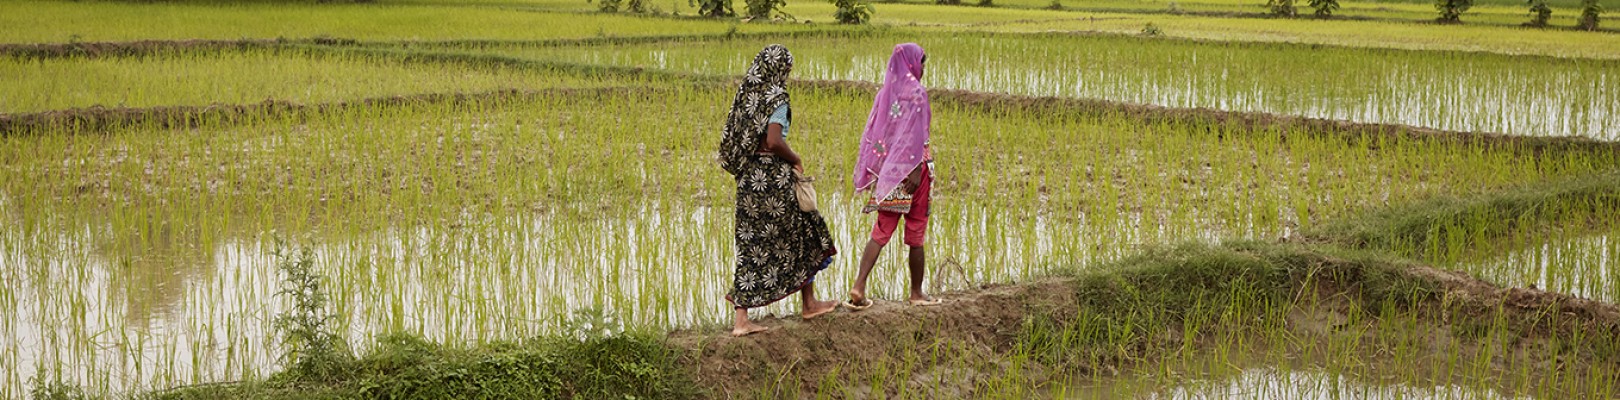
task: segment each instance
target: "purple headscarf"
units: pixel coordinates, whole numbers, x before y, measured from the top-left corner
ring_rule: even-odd
[[[896,45],[889,62],[883,85],[877,94],[864,131],[854,172],[853,183],[857,191],[871,189],[879,200],[885,199],[924,161],[925,145],[929,140],[931,109],[926,89],[918,82],[923,72],[922,62],[925,55],[923,49],[914,42]]]

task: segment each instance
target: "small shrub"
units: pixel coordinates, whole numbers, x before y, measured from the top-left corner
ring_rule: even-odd
[[[1294,0],[1268,0],[1266,5],[1270,11],[1270,15],[1281,17],[1294,17],[1297,13]]]
[[[1582,13],[1578,21],[1577,28],[1591,31],[1595,31],[1599,29],[1599,24],[1600,16],[1604,9],[1596,0],[1582,0]]]
[[[980,0],[977,2],[977,6],[984,7],[993,7],[994,5],[993,0]]]
[[[1045,8],[1051,10],[1063,10],[1064,8],[1060,0],[1052,0],[1052,2]]]
[[[1444,23],[1456,23],[1460,22],[1460,15],[1470,9],[1474,0],[1435,0],[1435,8],[1439,11],[1440,15],[1437,21]]]
[[[962,0],[934,0],[936,4],[945,5],[958,5],[962,4]]]
[[[838,23],[847,24],[864,24],[869,22],[874,12],[873,6],[861,0],[830,0],[836,7],[834,18]]]
[[[1524,25],[1535,27],[1544,27],[1548,25],[1552,11],[1545,0],[1528,0],[1527,2],[1530,6],[1529,10],[1533,18]]]
[[[314,269],[313,251],[306,246],[299,246],[295,249],[281,238],[276,238],[272,256],[276,259],[277,268],[285,275],[281,290],[276,294],[290,297],[292,308],[274,319],[274,324],[283,337],[287,351],[283,358],[289,365],[285,377],[297,381],[315,381],[330,382],[344,379],[353,357],[341,336],[335,333],[331,323],[337,316],[329,310],[329,295],[322,278]]]
[[[1332,13],[1341,8],[1338,0],[1310,0],[1309,5],[1315,10],[1314,15],[1319,18],[1325,19],[1331,17]]]

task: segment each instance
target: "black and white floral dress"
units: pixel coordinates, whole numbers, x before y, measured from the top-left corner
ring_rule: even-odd
[[[819,213],[799,211],[793,187],[796,179],[790,164],[777,156],[756,153],[764,137],[770,113],[789,101],[783,85],[793,58],[781,45],[770,45],[759,53],[740,86],[728,118],[720,148],[719,163],[737,179],[736,232],[737,261],[733,287],[726,297],[737,307],[750,308],[767,305],[800,290],[822,269],[836,252],[827,224]]]

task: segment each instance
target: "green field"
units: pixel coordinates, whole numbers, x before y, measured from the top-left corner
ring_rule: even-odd
[[[1065,2],[1006,0],[987,7],[884,1],[869,25],[832,24],[830,2],[789,2],[790,22],[698,18],[689,2],[651,3],[648,15],[599,13],[585,1],[158,2],[22,0],[0,7],[0,212],[0,398],[151,397],[166,398],[1097,398],[1318,397],[1415,398],[1610,398],[1620,394],[1615,233],[1620,214],[1620,34],[1570,30],[1579,3],[1553,0],[1555,29],[1523,29],[1524,6],[1484,1],[1458,25],[1433,24],[1433,6],[1420,2],[1345,2],[1337,20],[1264,18],[1262,5],[1223,0],[1180,3],[1120,0]],[[781,42],[794,52],[792,147],[804,157],[841,253],[818,281],[822,295],[836,298],[848,288],[872,221],[848,183],[858,138],[891,47],[913,41],[928,49],[937,178],[929,238],[930,291],[962,299],[939,312],[895,307],[801,323],[793,300],[754,311],[784,333],[734,340],[722,335],[733,265],[734,185],[712,159],[738,77],[761,46]],[[319,326],[353,357],[304,364],[318,353],[279,320],[325,312]],[[901,251],[882,257],[870,294],[882,300],[905,296]],[[321,283],[319,311],[286,292],[301,274]]]

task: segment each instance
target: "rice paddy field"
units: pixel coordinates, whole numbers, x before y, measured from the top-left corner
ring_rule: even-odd
[[[688,2],[652,3],[653,14],[601,13],[585,1],[159,2],[22,0],[0,4],[0,216],[0,398],[1206,398],[1551,399],[1620,397],[1620,281],[1615,277],[1620,228],[1620,37],[1612,31],[1519,28],[1524,11],[1514,2],[1483,2],[1465,25],[1434,25],[1428,3],[1346,2],[1339,21],[1260,18],[1261,5],[1228,0],[1167,4],[1149,1],[999,1],[987,7],[881,2],[870,26],[831,25],[829,3],[789,3],[790,22],[698,18]],[[928,248],[929,291],[963,300],[948,307],[1000,341],[882,331],[841,342],[833,332],[884,326],[944,331],[951,318],[907,311],[840,312],[824,325],[787,318],[776,336],[725,338],[733,262],[734,181],[712,161],[738,77],[762,45],[781,42],[794,52],[792,146],[805,160],[841,253],[817,280],[819,294],[838,299],[848,288],[873,221],[849,183],[857,142],[892,45],[915,41],[928,50],[936,178]],[[355,357],[342,374],[308,375],[309,343],[285,322],[313,307],[331,312],[315,324]],[[889,301],[906,296],[903,253],[889,248],[879,262],[870,294]],[[567,371],[567,359],[604,360],[584,372],[523,380],[516,371]],[[799,312],[796,300],[752,310],[767,325]],[[997,309],[977,302],[1020,289],[1039,295]],[[1572,25],[1578,3],[1555,0],[1555,24]],[[307,274],[323,296],[313,306],[294,293]],[[466,361],[432,376],[405,367]],[[755,358],[748,346],[781,347],[787,356]],[[643,366],[634,355],[686,354]],[[708,362],[740,358],[756,371]],[[1161,36],[1138,35],[1149,21],[1165,29]]]

